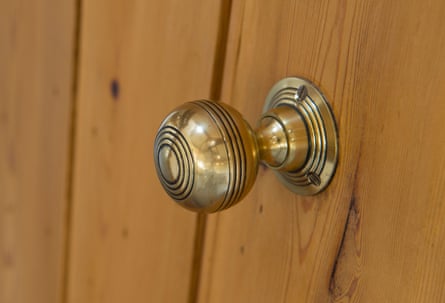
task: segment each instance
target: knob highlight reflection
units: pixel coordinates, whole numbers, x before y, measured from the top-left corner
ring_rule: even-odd
[[[253,131],[236,110],[225,104],[204,100],[199,100],[182,105],[165,118],[160,127],[155,143],[155,161],[157,173],[166,192],[180,205],[193,211],[213,212],[228,208],[241,200],[250,190],[255,180],[258,164],[258,149]]]

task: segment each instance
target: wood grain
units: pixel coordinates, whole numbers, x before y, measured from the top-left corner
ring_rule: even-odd
[[[252,124],[259,115],[268,90],[279,78],[300,74],[319,85],[330,101],[337,119],[340,136],[340,159],[336,176],[327,191],[315,197],[302,198],[287,192],[270,171],[261,168],[255,187],[243,203],[225,212],[208,218],[199,302],[440,302],[444,300],[445,262],[444,186],[445,140],[443,126],[445,86],[441,83],[445,75],[445,24],[444,20],[445,6],[440,0],[422,2],[394,0],[390,1],[324,1],[281,0],[272,2],[246,0],[233,6],[222,98],[237,107]]]
[[[36,0],[38,1],[0,1],[0,208],[0,302],[9,303],[31,302],[40,303],[57,303],[62,299],[64,267],[68,178],[69,141],[72,98],[74,25],[75,9],[74,1]]]
[[[72,236],[69,275],[68,302],[185,302],[193,296],[191,283],[198,278],[192,273],[197,216],[176,206],[162,189],[157,179],[153,159],[153,143],[157,129],[163,117],[176,106],[186,101],[210,96],[215,58],[221,2],[200,0],[138,1],[85,1],[82,10],[80,89],[78,101]]]

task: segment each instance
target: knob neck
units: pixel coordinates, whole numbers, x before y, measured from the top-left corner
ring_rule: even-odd
[[[304,165],[306,161],[309,147],[308,134],[305,124],[300,115],[295,109],[284,105],[270,110],[261,116],[256,132],[256,136],[258,144],[260,160],[270,168],[282,171],[293,171],[298,169]]]

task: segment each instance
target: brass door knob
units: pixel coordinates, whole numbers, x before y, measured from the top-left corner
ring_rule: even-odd
[[[171,112],[163,121],[156,136],[154,148],[154,159],[158,176],[166,192],[180,205],[190,210],[210,213],[227,209],[240,201],[247,194],[254,184],[260,161],[275,171],[279,178],[290,190],[303,195],[312,195],[324,190],[334,175],[338,156],[337,132],[334,117],[324,96],[312,83],[305,79],[292,77],[283,79],[274,85],[266,99],[262,115],[255,130],[252,129],[239,112],[227,104],[206,100],[199,100],[183,104]]]

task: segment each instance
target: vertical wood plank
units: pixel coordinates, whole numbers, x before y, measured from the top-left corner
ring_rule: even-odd
[[[269,170],[260,169],[254,189],[242,203],[220,214],[209,216],[199,302],[440,302],[444,300],[445,258],[443,208],[445,133],[441,130],[445,107],[443,102],[445,91],[441,82],[445,75],[444,6],[440,0],[430,0],[422,3],[413,1],[303,1],[297,0],[263,1],[247,0],[233,7],[222,99],[238,108],[254,124],[261,111],[265,96],[272,85],[282,77],[296,75],[307,77],[320,86],[330,102],[337,119],[340,135],[340,162],[335,178],[327,191],[315,197],[298,197],[284,189]]]
[[[75,5],[73,1],[38,0],[34,1],[0,1],[0,302],[17,303],[21,302],[52,303],[61,302],[63,287],[67,196],[70,117],[72,97],[72,79]]]
[[[157,179],[153,161],[153,144],[156,132],[162,118],[177,105],[193,99],[210,97],[217,42],[221,2],[200,0],[136,1],[85,1],[82,10],[80,89],[78,101],[72,236],[70,256],[68,302],[186,302],[194,295],[191,291],[192,282],[197,279],[192,270],[197,216],[176,206],[164,192]]]
[[[348,220],[337,262],[331,280],[331,299],[335,302],[445,302],[445,220],[445,134],[443,130],[445,111],[445,87],[442,82],[445,76],[445,2],[432,0],[422,2],[393,0],[389,2],[383,1],[363,1],[362,5],[367,5],[366,15],[362,15],[362,50],[357,62],[357,68],[363,69],[355,84],[362,89],[360,102],[364,108],[363,130],[359,162]]]

